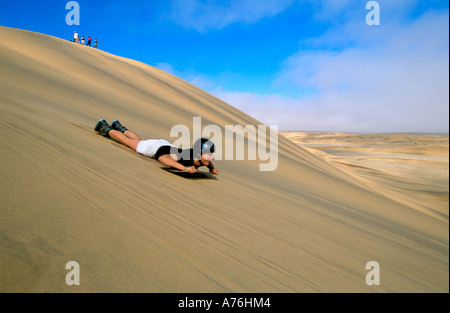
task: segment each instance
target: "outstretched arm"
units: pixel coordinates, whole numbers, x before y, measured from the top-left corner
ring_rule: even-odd
[[[159,157],[158,161],[167,166],[172,167],[178,169],[182,171],[186,171],[190,173],[196,173],[197,171],[194,166],[190,167],[186,167],[175,160],[174,158],[176,158],[176,155],[171,156],[173,155],[166,154]]]
[[[209,161],[209,165],[208,163],[207,167],[211,173],[215,174],[216,175],[220,174],[219,173],[218,169],[216,169],[211,161]]]

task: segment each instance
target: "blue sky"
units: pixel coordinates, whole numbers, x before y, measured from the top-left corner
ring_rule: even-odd
[[[449,2],[440,0],[380,0],[380,25],[367,26],[366,15],[371,11],[365,8],[369,1],[357,0],[237,0],[220,1],[206,0],[181,0],[125,1],[79,0],[80,12],[80,25],[66,25],[66,1],[0,1],[0,25],[35,31],[70,40],[75,30],[81,35],[98,38],[100,49],[152,65],[178,76],[213,94],[266,124],[277,125],[282,130],[319,130],[365,132],[448,132],[449,126]]]

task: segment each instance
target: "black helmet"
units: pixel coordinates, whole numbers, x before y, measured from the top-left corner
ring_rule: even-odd
[[[214,142],[213,142],[210,140],[205,138],[201,138],[197,140],[194,145],[194,150],[195,154],[200,155],[201,155],[205,153],[214,153],[215,151],[215,147]]]

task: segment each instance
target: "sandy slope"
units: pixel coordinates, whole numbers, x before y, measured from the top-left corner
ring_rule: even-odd
[[[176,77],[141,63],[44,35],[0,27],[0,127],[1,135],[0,291],[85,292],[388,292],[448,292],[448,211],[440,218],[396,200],[335,165],[280,136],[278,169],[273,172],[259,172],[259,161],[216,161],[221,174],[216,178],[207,173],[188,178],[165,171],[159,163],[142,157],[93,131],[96,120],[102,116],[110,121],[116,118],[143,137],[172,139],[168,131],[176,124],[192,125],[193,116],[201,116],[204,124],[229,125],[261,124],[236,109]],[[65,284],[66,262],[77,260],[81,269],[81,285],[70,287]],[[365,284],[366,263],[373,260],[380,263],[381,286],[369,286]]]

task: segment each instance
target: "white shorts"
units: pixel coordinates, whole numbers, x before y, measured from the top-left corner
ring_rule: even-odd
[[[149,157],[154,158],[156,153],[160,147],[165,146],[172,146],[172,144],[166,140],[162,139],[147,139],[149,140],[144,140],[140,141],[137,147],[136,152]]]

